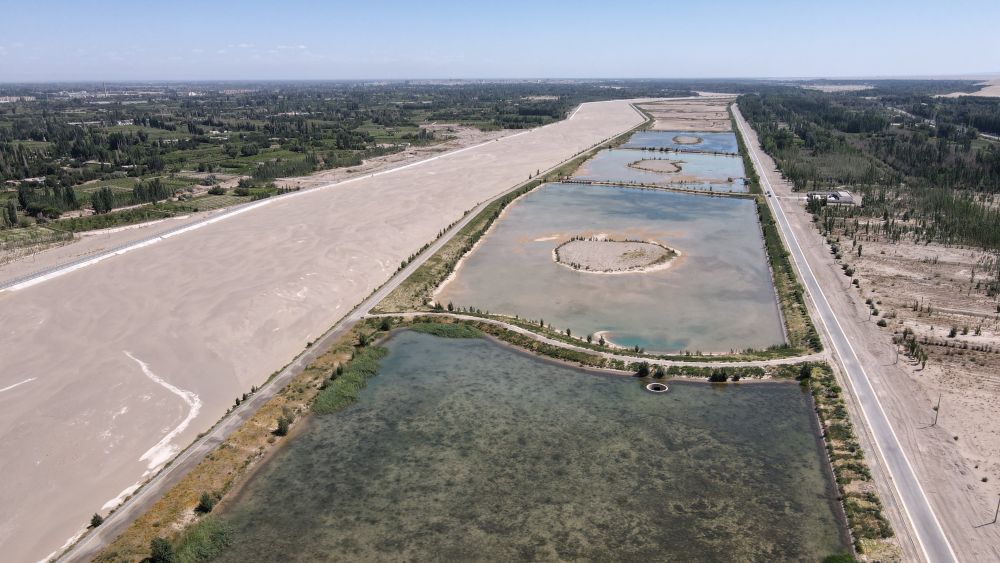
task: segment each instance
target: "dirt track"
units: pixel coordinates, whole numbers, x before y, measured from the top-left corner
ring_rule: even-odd
[[[296,194],[243,214],[18,291],[0,293],[0,323],[4,345],[0,352],[0,418],[2,458],[0,541],[7,561],[37,560],[55,551],[95,513],[220,417],[236,396],[267,378],[394,272],[398,264],[468,209],[528,177],[642,121],[626,101],[586,104],[571,119],[381,176]]]

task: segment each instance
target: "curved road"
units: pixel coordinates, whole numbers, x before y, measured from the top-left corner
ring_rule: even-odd
[[[889,471],[893,486],[909,519],[926,560],[935,563],[956,562],[957,558],[930,504],[870,382],[867,374],[808,263],[783,210],[775,197],[766,197],[767,202],[780,226],[784,240],[792,255],[797,269],[819,316],[821,327],[835,351],[876,445]],[[747,133],[748,125],[734,103],[733,111],[737,124],[766,193],[774,193],[760,160],[760,147],[752,143]]]

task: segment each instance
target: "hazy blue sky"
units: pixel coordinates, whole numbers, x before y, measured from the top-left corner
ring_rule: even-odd
[[[301,0],[266,2],[225,0],[107,1],[0,0],[0,81],[160,79],[302,79],[536,77],[763,77],[932,75],[1000,72],[1000,1],[858,1],[790,2],[706,0],[625,2],[612,0],[563,2],[525,1],[481,2],[396,1],[312,2]]]

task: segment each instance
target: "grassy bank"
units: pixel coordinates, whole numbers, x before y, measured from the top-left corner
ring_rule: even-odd
[[[757,212],[779,305],[785,326],[789,347],[796,349],[817,352],[822,351],[822,343],[810,317],[805,302],[804,291],[794,270],[789,254],[782,241],[778,227],[769,208],[761,187],[759,176],[754,166],[747,147],[738,127],[735,117],[730,109],[730,115],[740,154],[743,160],[750,193],[755,195]]]
[[[620,348],[594,341],[589,342],[583,337],[569,335],[549,324],[542,326],[540,322],[522,318],[495,314],[475,308],[457,307],[453,312],[458,314],[503,322],[532,332],[547,338],[596,352],[635,357],[637,361],[646,360],[666,360],[682,362],[702,362],[709,361],[722,363],[731,362],[769,360],[786,358],[803,355],[806,350],[785,345],[779,345],[760,350],[756,349],[734,350],[729,353],[707,355],[698,351],[673,354],[650,353],[641,349],[638,351],[633,348]]]
[[[371,341],[376,335],[377,327],[367,324],[359,324],[340,339],[264,405],[146,512],[132,523],[124,532],[95,557],[96,562],[140,561],[149,555],[151,542],[157,538],[167,538],[178,555],[190,554],[179,560],[190,561],[206,560],[191,554],[208,553],[226,544],[226,530],[213,519],[199,515],[195,510],[203,493],[208,493],[213,499],[224,499],[234,487],[242,482],[273,447],[283,442],[278,432],[281,418],[291,426],[299,416],[310,411],[319,395],[333,387],[326,385],[341,365],[344,374],[354,370],[352,356],[366,360],[379,353],[355,347],[359,340]]]
[[[433,331],[450,332],[460,332],[463,325],[537,355],[578,365],[582,367],[611,369],[631,373],[638,372],[647,359],[662,359],[652,356],[637,355],[635,361],[610,360],[595,352],[614,352],[618,354],[620,350],[599,349],[593,344],[595,354],[584,350],[576,350],[539,341],[532,337],[489,322],[460,319],[444,316],[419,316],[406,320],[397,317],[394,321],[398,326],[440,326]],[[727,366],[723,365],[708,367],[679,365],[666,367],[661,371],[651,370],[651,377],[679,377],[705,379],[722,382],[727,380],[756,379],[771,377],[794,377],[778,369],[786,366],[757,367],[753,366]],[[571,340],[570,344],[577,345],[581,343],[560,333],[549,331],[544,336],[558,335],[560,341]],[[510,323],[519,326],[525,321]]]
[[[361,348],[354,352],[352,359],[344,366],[338,366],[330,375],[329,380],[323,382],[322,389],[312,402],[312,411],[317,414],[329,414],[337,411],[351,404],[356,400],[358,395],[365,386],[368,379],[376,374],[378,370],[378,362],[388,354],[388,350],[380,345]]]
[[[893,540],[894,533],[888,520],[883,513],[883,506],[877,492],[868,466],[848,414],[842,390],[837,383],[832,370],[827,363],[809,363],[796,366],[787,366],[786,375],[793,375],[811,391],[817,414],[819,418],[828,455],[836,481],[838,491],[848,522],[855,548],[859,554],[865,554],[876,560],[899,560],[898,547]]]
[[[196,510],[203,494],[223,504],[273,447],[281,443],[290,426],[307,413],[323,415],[335,412],[354,402],[369,378],[377,374],[379,362],[388,350],[375,344],[390,328],[405,328],[442,337],[473,338],[488,335],[535,354],[592,368],[611,368],[633,373],[644,369],[643,362],[611,362],[598,355],[539,342],[528,336],[486,322],[437,317],[391,318],[385,317],[363,320],[344,335],[238,429],[95,558],[95,562],[138,561],[148,556],[154,539],[175,552],[179,561],[207,561],[228,547],[231,538],[223,522]],[[859,550],[872,549],[874,538],[884,537],[888,526],[878,511],[878,499],[871,490],[854,485],[859,479],[870,480],[847,421],[838,418],[844,407],[827,366],[809,364],[810,374],[804,384],[811,385],[819,414],[827,430],[830,456],[855,538],[861,538]],[[650,378],[689,377],[721,381],[768,377],[792,379],[802,374],[800,365],[769,368],[671,366],[661,370],[645,368]],[[280,420],[286,420],[285,431]]]

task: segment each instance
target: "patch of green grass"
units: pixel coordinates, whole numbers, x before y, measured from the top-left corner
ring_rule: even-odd
[[[468,324],[462,323],[419,322],[412,324],[409,328],[414,331],[440,337],[451,338],[478,338],[482,336],[482,332]]]
[[[69,232],[81,232],[130,225],[184,214],[196,211],[196,208],[173,203],[162,203],[142,206],[135,208],[103,214],[61,220],[52,224],[54,229]]]
[[[220,555],[231,545],[232,541],[228,527],[218,519],[210,516],[206,516],[196,523],[188,527],[178,539],[175,547],[177,563],[195,563],[213,560]]]
[[[367,380],[377,374],[379,361],[388,354],[388,349],[380,346],[359,347],[355,352],[354,356],[347,364],[340,375],[332,374],[333,379],[316,397],[312,407],[314,412],[318,414],[331,414],[355,402],[360,391],[366,386]]]
[[[781,311],[789,347],[817,352],[822,350],[822,343],[808,312],[805,302],[804,291],[798,280],[786,248],[780,236],[778,227],[769,208],[761,187],[760,180],[735,118],[730,108],[730,118],[744,166],[749,192],[755,195],[758,217],[772,274],[772,278]]]
[[[870,489],[871,473],[863,458],[862,451],[850,421],[841,415],[845,408],[842,392],[829,365],[825,363],[808,363],[798,366],[789,366],[788,370],[797,373],[797,378],[811,391],[816,411],[824,430],[823,434],[832,467],[856,549],[859,553],[864,551],[866,545],[893,537],[894,533],[888,520],[883,514],[881,501],[874,491],[862,492],[866,487]]]
[[[190,206],[198,211],[203,211],[212,210],[235,205],[249,201],[250,197],[243,197],[231,195],[207,195],[209,196],[198,197],[184,202],[184,205]]]

